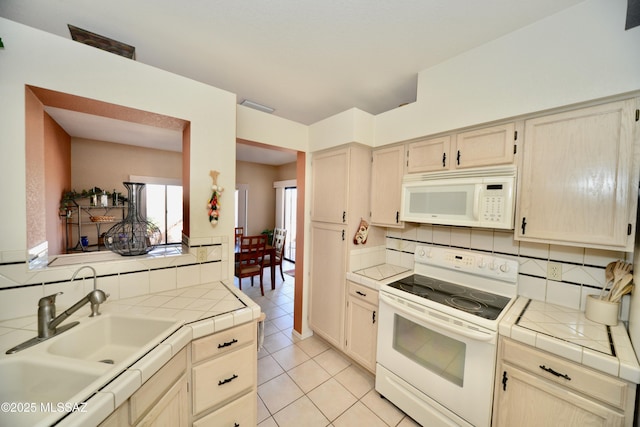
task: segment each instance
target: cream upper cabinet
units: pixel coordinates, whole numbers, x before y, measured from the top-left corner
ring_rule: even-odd
[[[636,100],[632,99],[532,119],[525,122],[524,151],[518,193],[518,212],[516,222],[516,239],[537,242],[632,251],[637,202],[638,168],[636,144],[638,123],[636,119]]]
[[[350,150],[346,148],[323,153],[314,154],[312,160],[312,174],[311,189],[312,193],[311,210],[311,220],[318,221],[342,224],[346,222],[348,199],[349,194],[347,185],[349,174]]]
[[[635,385],[615,377],[607,375],[551,354],[505,338],[500,338],[498,365],[496,372],[494,407],[492,425],[497,427],[562,425],[567,427],[592,426],[631,426],[633,421],[635,394]]]
[[[345,349],[345,353],[357,362],[375,374],[376,362],[377,328],[378,314],[378,291],[351,282],[347,282],[348,292],[347,299]]]
[[[373,151],[372,156],[371,185],[371,224],[376,225],[390,227],[402,227],[404,223],[399,220],[401,197],[401,188],[404,169],[405,149],[403,145]]]
[[[511,123],[499,125],[413,142],[408,145],[407,173],[417,173],[458,169],[514,163],[514,147],[516,136],[516,123]]]
[[[440,137],[432,138],[411,143],[408,146],[407,173],[432,172],[430,171],[448,170],[450,167],[450,162],[451,135]]]
[[[515,126],[514,122],[501,125],[474,130],[456,134],[454,148],[451,153],[453,168],[457,169],[495,165],[512,163],[514,159],[514,144],[516,139]]]

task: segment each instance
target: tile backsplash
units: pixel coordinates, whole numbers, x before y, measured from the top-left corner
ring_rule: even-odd
[[[36,315],[38,300],[47,295],[62,292],[57,298],[58,311],[68,308],[87,294],[93,288],[93,273],[88,269],[82,270],[74,281],[69,281],[74,272],[83,266],[90,265],[96,269],[97,287],[109,294],[109,302],[155,292],[167,291],[203,283],[218,281],[228,279],[228,237],[219,237],[198,246],[187,247],[179,254],[156,256],[122,257],[116,261],[102,262],[91,262],[89,256],[83,264],[66,265],[30,270],[25,260],[0,263],[0,321],[25,316]],[[203,246],[207,251],[206,262],[197,262],[196,251]]]
[[[518,295],[584,311],[586,296],[590,294],[599,294],[605,283],[604,269],[608,263],[617,260],[632,262],[633,254],[620,251],[612,251],[515,241],[512,231],[495,230],[407,223],[403,229],[387,228],[386,233],[386,245],[382,247],[370,247],[353,251],[350,255],[350,271],[386,262],[412,269],[414,264],[413,258],[416,245],[436,245],[496,254],[517,259],[519,263]],[[561,265],[561,280],[550,280],[547,273],[549,261]],[[628,320],[629,300],[627,295],[623,300],[621,312],[621,320]],[[384,258],[379,254],[384,251]]]

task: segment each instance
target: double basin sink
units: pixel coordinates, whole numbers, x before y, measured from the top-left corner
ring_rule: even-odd
[[[80,319],[80,324],[57,336],[18,353],[0,359],[0,377],[2,381],[0,388],[0,402],[11,402],[22,405],[32,405],[25,412],[24,407],[15,408],[22,416],[18,418],[29,425],[50,414],[45,412],[60,412],[60,405],[69,407],[84,401],[113,378],[130,366],[182,326],[182,322],[172,319],[146,317],[114,313]],[[4,424],[3,419],[12,415],[3,411],[0,415],[0,424]],[[12,418],[12,425],[19,420]]]

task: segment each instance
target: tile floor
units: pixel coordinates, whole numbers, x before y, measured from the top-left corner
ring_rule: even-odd
[[[292,336],[294,281],[293,277],[286,274],[284,284],[278,270],[276,274],[276,290],[271,290],[269,271],[265,270],[265,297],[260,294],[259,280],[255,280],[255,285],[251,288],[250,279],[243,279],[242,291],[259,304],[266,315],[264,344],[258,355],[258,427],[320,426],[347,427],[385,427],[392,426],[404,427],[419,426],[413,420],[374,391],[374,376],[346,358],[321,339],[314,336],[300,341]],[[284,271],[294,268],[293,264],[284,263]],[[238,287],[238,278],[234,282]]]

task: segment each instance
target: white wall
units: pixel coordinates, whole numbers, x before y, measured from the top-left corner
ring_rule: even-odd
[[[375,116],[375,146],[387,144],[473,125],[629,92],[640,90],[640,27],[624,31],[627,0],[589,0],[453,58],[419,73],[417,102]]]
[[[231,93],[69,40],[0,18],[0,32],[5,48],[0,50],[0,98],[3,104],[0,119],[0,199],[6,202],[0,221],[0,319],[35,313],[36,299],[54,291],[65,290],[60,303],[67,306],[83,295],[82,283],[65,284],[77,266],[50,268],[43,271],[32,271],[27,268],[25,177],[25,85],[31,85],[187,120],[191,123],[190,181],[191,191],[190,229],[191,245],[210,245],[212,257],[219,262],[197,265],[194,257],[172,258],[143,262],[130,259],[101,263],[97,272],[106,275],[117,273],[99,282],[115,299],[153,291],[232,277],[233,264],[228,262],[233,251],[226,242],[234,227],[233,192],[222,195],[229,198],[228,212],[215,228],[209,223],[206,205],[211,193],[210,169],[220,170],[219,184],[232,190],[235,180],[236,96]]]

